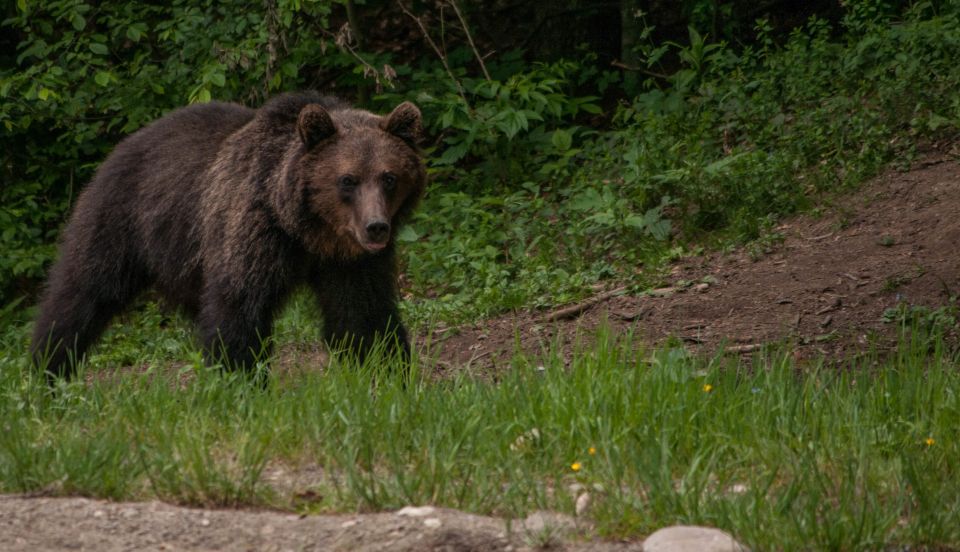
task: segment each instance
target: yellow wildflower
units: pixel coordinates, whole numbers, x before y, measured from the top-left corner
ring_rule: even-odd
[[[594,447],[589,447],[588,452],[588,454],[592,456],[596,454],[596,448]]]
[[[931,437],[927,437],[924,442],[928,447],[934,445],[935,443],[935,439]]]
[[[711,384],[707,384],[703,385],[703,390],[705,393],[709,393],[712,391],[713,387]]]
[[[575,472],[581,471],[582,465],[580,462],[573,462],[570,467]]]

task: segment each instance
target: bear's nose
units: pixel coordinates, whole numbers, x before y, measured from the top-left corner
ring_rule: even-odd
[[[389,235],[390,225],[384,221],[377,221],[367,224],[366,229],[367,235],[369,240],[374,243],[382,243],[386,241]]]

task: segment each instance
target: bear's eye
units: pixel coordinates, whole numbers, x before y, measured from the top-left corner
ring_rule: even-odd
[[[351,175],[344,175],[338,178],[337,183],[340,190],[347,192],[352,191],[357,187],[357,182],[355,178]]]
[[[397,182],[397,177],[392,173],[386,172],[388,173],[384,173],[382,177],[384,189],[389,192],[395,189]]]

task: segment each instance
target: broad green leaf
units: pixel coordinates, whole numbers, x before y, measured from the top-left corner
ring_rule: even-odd
[[[89,48],[93,53],[101,55],[105,55],[109,53],[107,46],[101,43],[90,43]]]
[[[74,29],[78,31],[82,31],[85,28],[86,24],[85,18],[80,15],[75,13],[71,18],[71,23]]]
[[[569,150],[572,144],[572,136],[570,132],[559,128],[558,130],[554,131],[551,140],[552,145],[559,151],[565,151]]]
[[[470,146],[466,142],[462,142],[451,146],[446,149],[437,161],[438,164],[445,165],[450,165],[457,162],[465,156]]]
[[[634,214],[627,216],[624,220],[624,224],[628,226],[636,229],[641,230],[648,226],[645,217],[638,215]]]
[[[106,86],[109,84],[111,77],[110,73],[103,71],[98,71],[95,75],[94,79],[97,84],[101,86]]]
[[[587,113],[594,114],[602,114],[602,108],[595,104],[589,103],[579,104],[579,109]]]
[[[742,152],[735,154],[726,156],[705,166],[703,170],[707,174],[713,176],[721,175],[726,173],[728,166],[735,162],[749,153],[750,152]]]
[[[590,211],[597,210],[603,207],[605,203],[603,198],[599,192],[593,188],[589,188],[584,190],[572,198],[568,204],[570,208],[579,211]]]
[[[412,226],[408,225],[401,228],[399,232],[397,233],[396,238],[398,241],[407,243],[414,242],[418,240],[420,236],[419,235]]]

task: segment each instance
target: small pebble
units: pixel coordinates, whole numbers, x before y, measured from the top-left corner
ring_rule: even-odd
[[[432,506],[424,506],[420,507],[408,506],[403,508],[396,513],[398,516],[415,517],[424,517],[433,514],[435,510]]]
[[[578,517],[584,515],[589,509],[591,505],[591,495],[585,492],[578,497],[575,503],[575,512]]]

